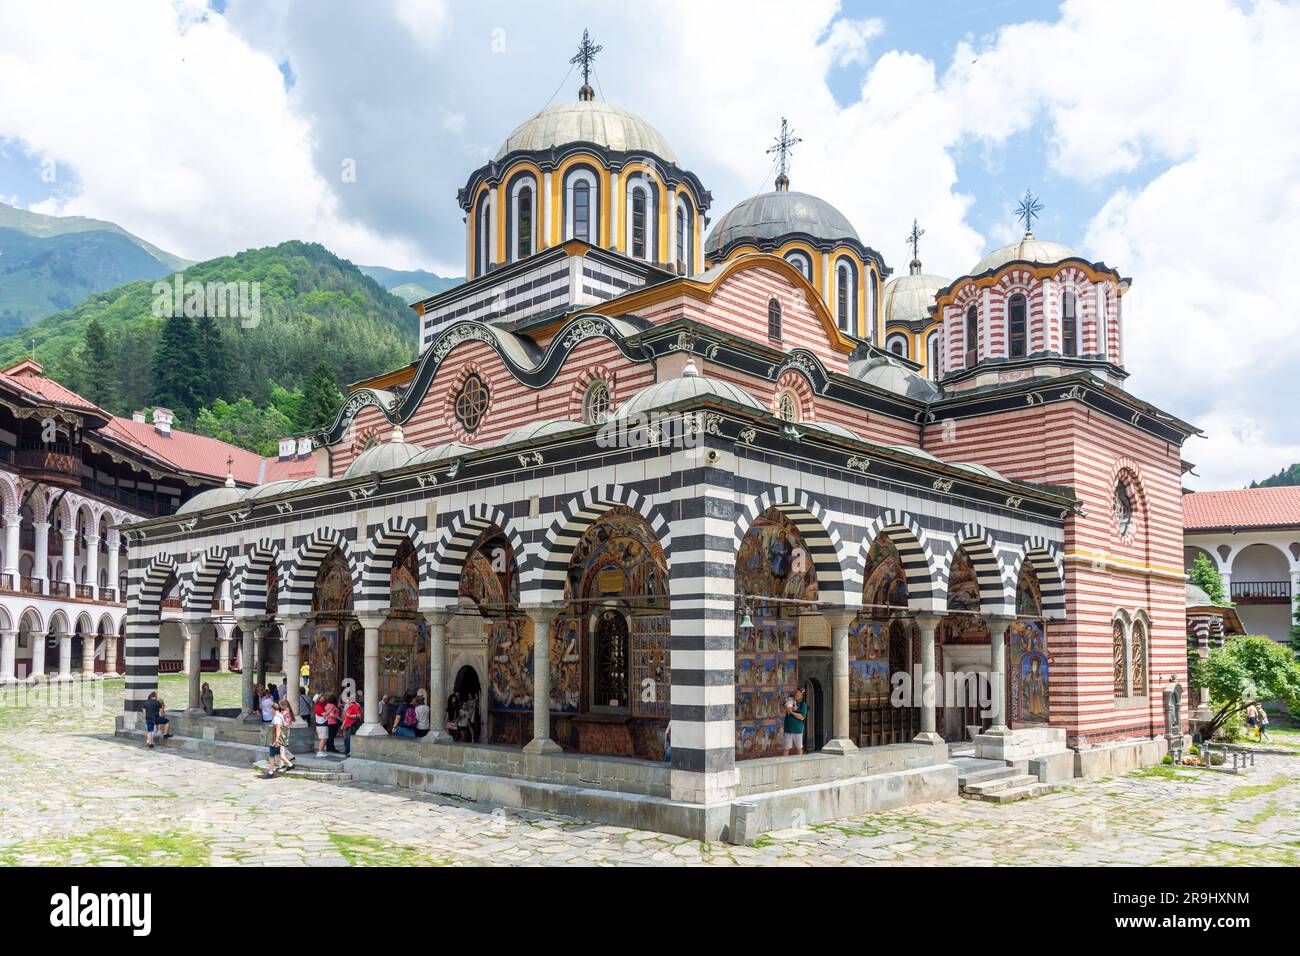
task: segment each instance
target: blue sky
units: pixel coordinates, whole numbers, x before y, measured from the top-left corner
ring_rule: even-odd
[[[926,231],[921,254],[928,271],[952,277],[1018,234],[1012,210],[1028,187],[1045,203],[1035,232],[1116,267],[1135,282],[1125,301],[1125,349],[1131,390],[1207,430],[1184,453],[1199,465],[1194,487],[1238,486],[1300,460],[1300,425],[1274,385],[1300,378],[1300,325],[1287,280],[1300,266],[1299,124],[1288,122],[1300,100],[1300,74],[1289,67],[1300,44],[1300,6],[1275,0],[1014,0],[994,2],[827,0],[628,4],[573,0],[564,3],[304,0],[140,0],[124,5],[56,2],[0,8],[0,87],[24,93],[0,98],[0,199],[42,211],[108,218],[170,251],[196,259],[291,239],[315,240],[360,263],[462,275],[464,247],[456,190],[517,124],[549,101],[577,93],[567,62],[585,26],[605,48],[596,64],[599,93],[653,123],[714,195],[713,217],[770,183],[767,148],[784,114],[803,139],[792,162],[792,185],[831,200],[899,273],[909,258],[904,239],[915,216]]]

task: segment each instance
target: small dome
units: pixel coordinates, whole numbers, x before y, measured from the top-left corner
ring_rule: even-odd
[[[454,459],[479,450],[474,446],[457,442],[449,442],[434,446],[417,454],[408,461],[407,465],[431,464]]]
[[[868,360],[851,363],[849,371],[852,376],[866,383],[888,391],[915,399],[928,401],[940,396],[940,389],[934,382],[891,358],[886,356],[877,356]]]
[[[813,421],[796,423],[799,428],[818,430],[836,436],[862,441],[862,436],[848,428],[834,423]]]
[[[583,422],[562,419],[533,422],[519,427],[506,434],[497,444],[502,446],[511,445],[516,443],[559,434],[585,427]]]
[[[981,259],[968,274],[976,276],[995,270],[1010,262],[1021,261],[1043,264],[1059,262],[1071,258],[1081,258],[1078,253],[1059,243],[1035,239],[1031,234],[1027,234],[1023,239],[994,250]]]
[[[244,496],[246,489],[234,487],[233,483],[203,491],[182,504],[176,511],[177,515],[193,513],[212,508],[223,507],[239,501]]]
[[[693,362],[688,362],[681,377],[660,381],[641,390],[621,405],[612,415],[611,419],[624,419],[633,415],[643,415],[655,410],[695,398],[715,398],[761,412],[766,411],[748,392],[728,382],[700,375]]]
[[[928,310],[935,302],[935,294],[941,289],[951,284],[952,280],[939,276],[917,272],[899,276],[887,281],[883,288],[882,309],[885,326],[900,323],[922,323],[935,320]]]
[[[858,234],[846,217],[828,202],[806,193],[778,190],[751,197],[738,204],[721,217],[711,231],[705,245],[705,255],[712,255],[741,240],[770,241],[795,234],[805,235],[817,240],[832,242],[845,239],[860,243]]]
[[[952,462],[952,466],[977,473],[992,479],[1002,481],[1007,481],[1007,478],[997,471],[987,466],[975,463],[963,462]]]
[[[496,162],[515,151],[545,151],[568,143],[589,142],[614,151],[649,153],[670,163],[677,163],[676,156],[662,135],[648,123],[624,109],[592,99],[559,104],[545,109],[528,119],[511,133],[496,154]]]
[[[394,426],[389,441],[374,446],[362,452],[349,466],[344,473],[343,478],[352,478],[390,470],[405,466],[417,455],[424,450],[421,446],[404,441],[400,426]]]
[[[289,492],[299,479],[283,479],[262,484],[247,490],[242,496],[244,500],[251,500]]]

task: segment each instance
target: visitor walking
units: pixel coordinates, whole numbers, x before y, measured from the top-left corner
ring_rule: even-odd
[[[272,720],[268,722],[264,731],[264,735],[267,748],[267,768],[261,775],[261,779],[268,779],[275,776],[279,768],[281,745],[282,747],[283,721],[282,716],[277,706],[273,708]]]
[[[275,702],[268,688],[262,687],[259,698],[260,706],[261,718],[264,723],[270,723],[273,719],[273,706]]]
[[[1269,722],[1269,718],[1265,709],[1261,706],[1257,706],[1258,720],[1258,732],[1257,739],[1261,742],[1270,741],[1267,730]]]
[[[362,722],[362,710],[360,702],[355,698],[350,698],[344,707],[342,724],[343,734],[343,752],[345,757],[349,757],[352,740]]]
[[[279,756],[283,770],[292,770],[295,765],[295,758],[290,748],[291,732],[295,719],[292,707],[287,699],[282,699],[277,705],[281,722],[280,733],[280,751]]]
[[[165,704],[158,696],[157,692],[150,692],[143,708],[146,732],[146,739],[147,747],[151,749],[155,747],[155,733],[159,734],[162,738],[170,737],[170,724],[165,712]]]
[[[802,688],[797,688],[791,698],[787,699],[785,707],[785,715],[783,725],[783,756],[789,756],[792,749],[796,755],[802,755],[803,749],[804,728],[806,724],[807,707]]]
[[[457,717],[457,739],[463,742],[469,742],[471,738],[469,727],[470,723],[469,707],[467,702],[461,704]]]
[[[1254,701],[1250,701],[1245,711],[1245,720],[1249,731],[1255,731],[1258,740],[1259,710]]]
[[[212,716],[214,712],[214,697],[213,692],[209,684],[205,682],[202,686],[200,694],[200,705],[202,709],[208,716]]]

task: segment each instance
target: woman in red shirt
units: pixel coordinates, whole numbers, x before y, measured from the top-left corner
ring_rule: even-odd
[[[350,756],[351,740],[361,725],[362,719],[362,709],[360,703],[355,697],[347,701],[343,710],[342,721],[342,727],[344,735],[343,742],[343,753],[345,757]]]

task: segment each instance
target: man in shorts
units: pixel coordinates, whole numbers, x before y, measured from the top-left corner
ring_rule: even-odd
[[[160,699],[156,691],[150,693],[143,707],[146,731],[146,742],[149,749],[155,748],[155,731],[159,732],[163,738],[170,737],[170,724],[165,712],[164,702]]]
[[[783,727],[783,756],[789,756],[792,749],[796,755],[803,755],[803,744],[807,713],[807,706],[802,689],[796,689],[791,699],[787,699]]]

